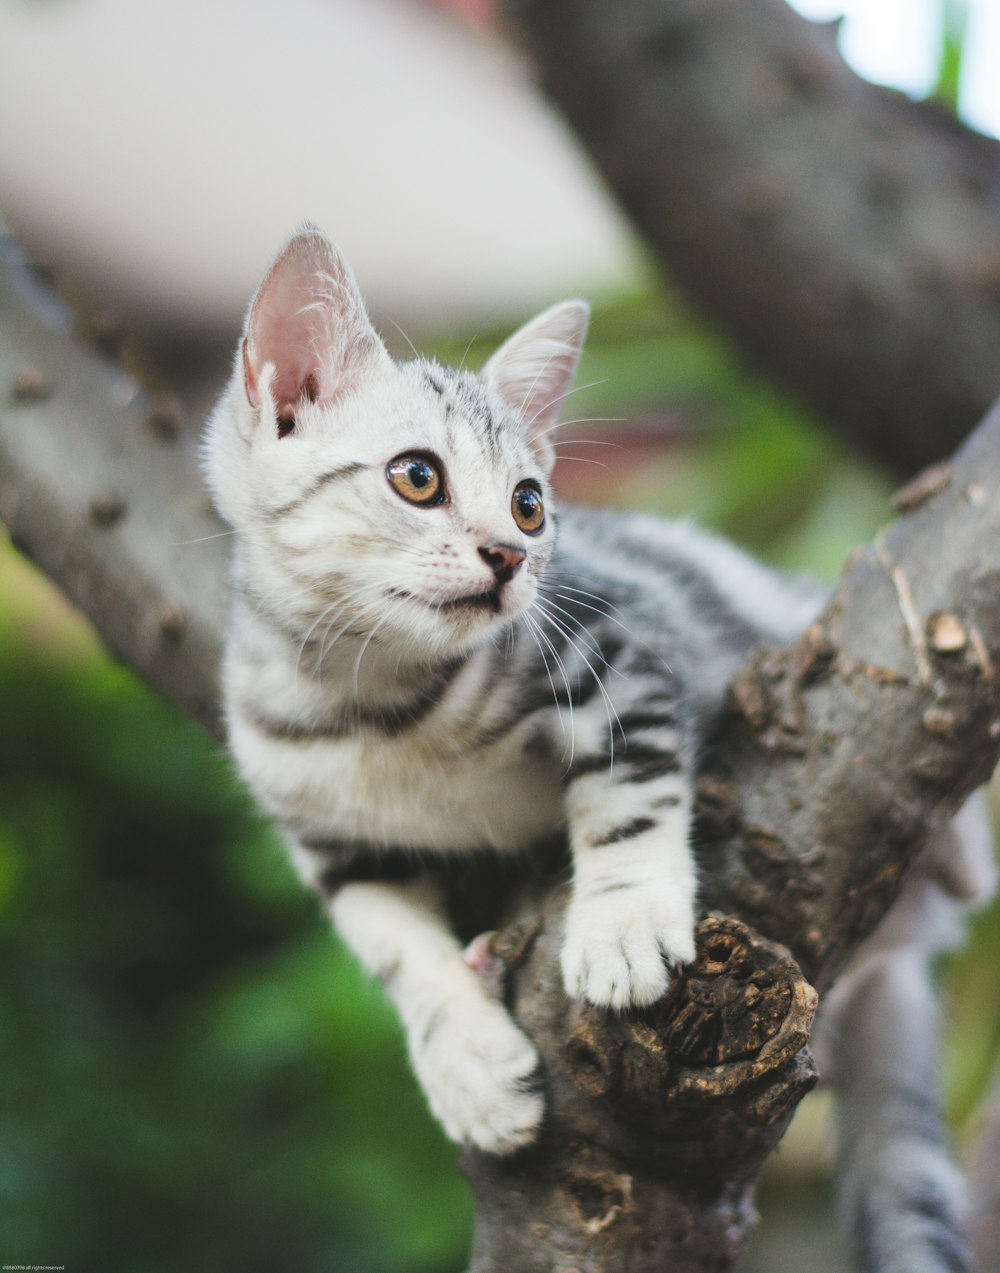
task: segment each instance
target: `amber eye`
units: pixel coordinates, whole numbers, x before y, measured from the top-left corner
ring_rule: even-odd
[[[512,512],[515,522],[524,533],[535,534],[541,531],[545,521],[544,507],[541,493],[534,483],[524,481],[515,489],[512,499]]]
[[[386,471],[387,479],[401,497],[412,503],[427,506],[441,504],[445,499],[444,483],[440,468],[431,457],[414,454],[398,456],[388,464]]]

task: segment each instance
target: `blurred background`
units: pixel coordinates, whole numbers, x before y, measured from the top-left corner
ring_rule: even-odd
[[[658,276],[565,128],[533,88],[529,70],[495,32],[489,0],[283,0],[282,5],[204,0],[0,0],[0,214],[54,278],[90,335],[118,353],[145,385],[178,394],[191,440],[224,376],[245,304],[280,241],[306,218],[327,228],[349,255],[387,343],[477,365],[511,327],[563,295],[588,294],[596,314],[556,478],[563,497],[696,516],[784,567],[832,578],[848,550],[890,517],[888,478],[849,455],[741,361]],[[466,1265],[471,1207],[449,1148],[422,1106],[392,1013],[338,945],[215,745],[109,660],[87,623],[2,540],[0,544],[0,1257],[5,1261],[148,1273],[181,1269],[457,1273]],[[998,6],[937,0],[800,0],[807,17],[841,22],[840,47],[861,72],[918,96],[936,96],[984,130],[1000,129]],[[765,1219],[745,1268],[761,1273],[810,1260],[816,1273],[847,1267],[829,1222],[828,1112],[822,1095],[807,1101],[761,1193]],[[968,1143],[1000,1046],[1000,910],[974,922],[971,945],[942,969],[947,1021],[947,1105],[960,1139]]]

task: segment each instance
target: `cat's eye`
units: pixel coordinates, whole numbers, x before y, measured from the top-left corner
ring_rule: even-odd
[[[512,512],[515,522],[522,531],[529,534],[536,534],[540,532],[544,524],[545,517],[543,500],[540,490],[533,482],[526,481],[519,484],[514,491],[512,499]]]
[[[440,467],[432,457],[420,454],[405,454],[390,461],[386,469],[387,479],[399,495],[409,502],[424,506],[433,506],[443,503],[445,498],[445,487]]]

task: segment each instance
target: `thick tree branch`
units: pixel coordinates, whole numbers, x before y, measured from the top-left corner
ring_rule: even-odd
[[[59,303],[33,280],[12,240],[0,242],[0,515],[13,539],[89,616],[112,651],[166,697],[219,734],[218,670],[227,592],[225,574],[228,541],[203,489],[194,452],[167,420],[157,418],[137,387],[116,366],[73,337],[72,320]]]
[[[990,777],[1000,749],[1000,403],[961,449],[914,498],[922,501],[850,560],[834,597],[820,621],[788,650],[758,649],[731,688],[731,719],[707,788],[707,809],[718,833],[714,878],[721,882],[714,901],[790,947],[809,978],[823,990],[896,895],[907,864],[935,824],[953,815],[972,791]]]
[[[843,63],[828,31],[807,22],[780,0],[507,0],[503,10],[538,67],[543,87],[574,128],[668,274],[762,366],[860,447],[906,474],[954,449],[1000,390],[1000,144],[972,133],[937,111],[862,81]]]
[[[724,1270],[732,1268],[752,1217],[752,1182],[814,1074],[804,1046],[815,1000],[786,945],[817,982],[825,984],[890,902],[911,857],[932,829],[990,772],[1000,746],[1000,411],[996,409],[950,464],[904,496],[907,513],[876,545],[855,556],[824,618],[789,651],[758,651],[733,687],[731,716],[702,785],[702,823],[712,834],[712,902],[739,918],[708,917],[699,928],[699,960],[652,1010],[612,1019],[564,1000],[558,967],[563,887],[548,879],[521,895],[518,912],[494,945],[495,984],[538,1045],[546,1068],[549,1114],[540,1143],[511,1162],[469,1153],[464,1164],[478,1201],[475,1272],[543,1270]],[[23,272],[9,268],[0,284],[0,509],[16,540],[81,604],[118,654],[174,701],[213,729],[225,588],[223,540],[184,546],[218,530],[205,505],[193,455],[152,432],[129,386],[32,306]]]
[[[730,712],[702,781],[702,839],[708,844],[706,890],[712,902],[751,926],[710,919],[700,927],[698,963],[654,1010],[613,1021],[563,1003],[558,978],[559,902],[550,896],[535,954],[515,970],[510,990],[518,1017],[542,1046],[552,1110],[547,1135],[513,1167],[471,1154],[466,1167],[480,1203],[479,1254],[472,1273],[551,1268],[509,1217],[533,1201],[532,1220],[554,1234],[566,1268],[641,1271],[669,1267],[676,1273],[732,1268],[752,1217],[752,1183],[813,1077],[802,1047],[811,1018],[812,994],[785,945],[815,984],[825,988],[895,898],[910,861],[927,839],[993,771],[1000,746],[1000,404],[947,467],[903,495],[909,511],[872,546],[854,555],[822,619],[788,650],[758,649],[732,687]]]

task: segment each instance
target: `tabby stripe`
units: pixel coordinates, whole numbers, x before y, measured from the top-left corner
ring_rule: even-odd
[[[477,424],[482,424],[486,440],[496,452],[496,427],[490,407],[483,401],[477,404],[479,414],[475,419]]]
[[[234,585],[238,592],[251,608],[250,618],[254,621],[262,623],[297,645],[302,645],[303,635],[291,625],[287,623],[281,614],[270,607],[264,598],[248,585],[241,582]],[[316,642],[316,638],[309,638],[305,644],[313,646]]]
[[[439,1005],[432,1012],[430,1016],[424,1024],[416,1044],[416,1049],[418,1053],[426,1050],[432,1039],[447,1019],[448,1015],[444,1005]]]
[[[636,837],[646,831],[654,828],[657,824],[656,820],[646,817],[641,817],[626,821],[590,841],[591,846],[595,848],[603,847]]]
[[[316,881],[321,892],[329,896],[345,885],[351,883],[386,881],[404,882],[417,876],[425,867],[416,851],[397,848],[379,849],[318,834],[297,836],[299,845],[323,864]]]
[[[361,709],[358,714],[362,724],[372,727],[385,734],[392,735],[402,732],[421,722],[438,705],[457,674],[466,664],[470,655],[466,653],[451,660],[442,666],[432,684],[412,702],[395,709]]]
[[[925,1091],[915,1086],[907,1085],[892,1093],[887,1110],[892,1113],[894,1126],[920,1138],[924,1142],[943,1148],[949,1145],[949,1137],[942,1121],[938,1099],[934,1091]]]
[[[647,708],[632,710],[619,714],[619,720],[623,731],[627,738],[636,730],[664,728],[670,727],[676,724],[676,719],[673,713],[666,709],[658,710]]]
[[[539,678],[528,683],[521,693],[521,712],[524,717],[539,711],[554,707],[558,709],[565,707],[578,705],[577,693],[579,686],[574,683],[569,687],[569,691],[559,683],[559,673],[554,671],[551,684],[547,678]]]
[[[954,1217],[951,1205],[945,1197],[928,1182],[925,1188],[917,1191],[914,1195],[906,1199],[907,1209],[945,1228],[951,1226],[954,1222]]]
[[[363,464],[356,462],[352,462],[330,470],[316,478],[304,491],[287,503],[265,511],[265,515],[270,519],[279,519],[297,510],[327,485],[342,478],[351,476],[364,468]]]
[[[654,561],[669,572],[692,599],[694,609],[702,618],[718,625],[723,639],[730,644],[742,648],[757,644],[762,638],[762,631],[732,606],[695,564],[664,550],[655,551],[651,554],[638,554],[642,558]]]
[[[415,699],[399,706],[376,708],[354,707],[339,716],[311,724],[285,718],[276,717],[248,704],[241,705],[249,720],[260,732],[273,739],[288,742],[305,742],[350,737],[366,726],[390,738],[417,725],[437,706],[459,669],[465,665],[468,655],[463,655],[444,665],[431,686]]]
[[[664,776],[680,773],[682,769],[681,761],[676,752],[668,749],[664,750],[630,740],[621,756],[621,761],[626,771],[622,781],[633,783],[642,783],[652,781]]]
[[[404,883],[417,877],[424,869],[420,861],[413,857],[408,858],[400,855],[386,856],[364,854],[344,864],[333,863],[320,872],[317,883],[320,890],[328,899],[341,888],[352,883],[389,882]]]
[[[966,1243],[958,1230],[957,1221],[945,1199],[918,1198],[910,1200],[904,1194],[894,1199],[881,1197],[877,1208],[867,1196],[861,1200],[853,1225],[853,1237],[862,1268],[876,1270],[885,1267],[887,1262],[897,1257],[901,1247],[909,1257],[930,1256],[935,1260],[933,1267],[945,1273],[967,1273],[970,1257]],[[928,1221],[935,1227],[926,1229],[917,1217]],[[924,1267],[918,1257],[914,1263]]]
[[[574,760],[565,776],[564,782],[568,785],[582,777],[609,770],[610,759],[606,753],[598,753],[592,755],[578,758]]]
[[[630,739],[623,751],[615,756],[615,773],[619,785],[637,784],[653,781],[661,777],[682,773],[683,767],[676,751],[658,748]],[[605,752],[579,757],[571,764],[564,781],[569,784],[584,776],[609,770],[611,766],[611,757]]]
[[[242,711],[253,726],[258,732],[275,741],[297,743],[345,737],[350,731],[344,725],[342,721],[332,721],[308,725],[293,720],[278,718],[242,703]]]

